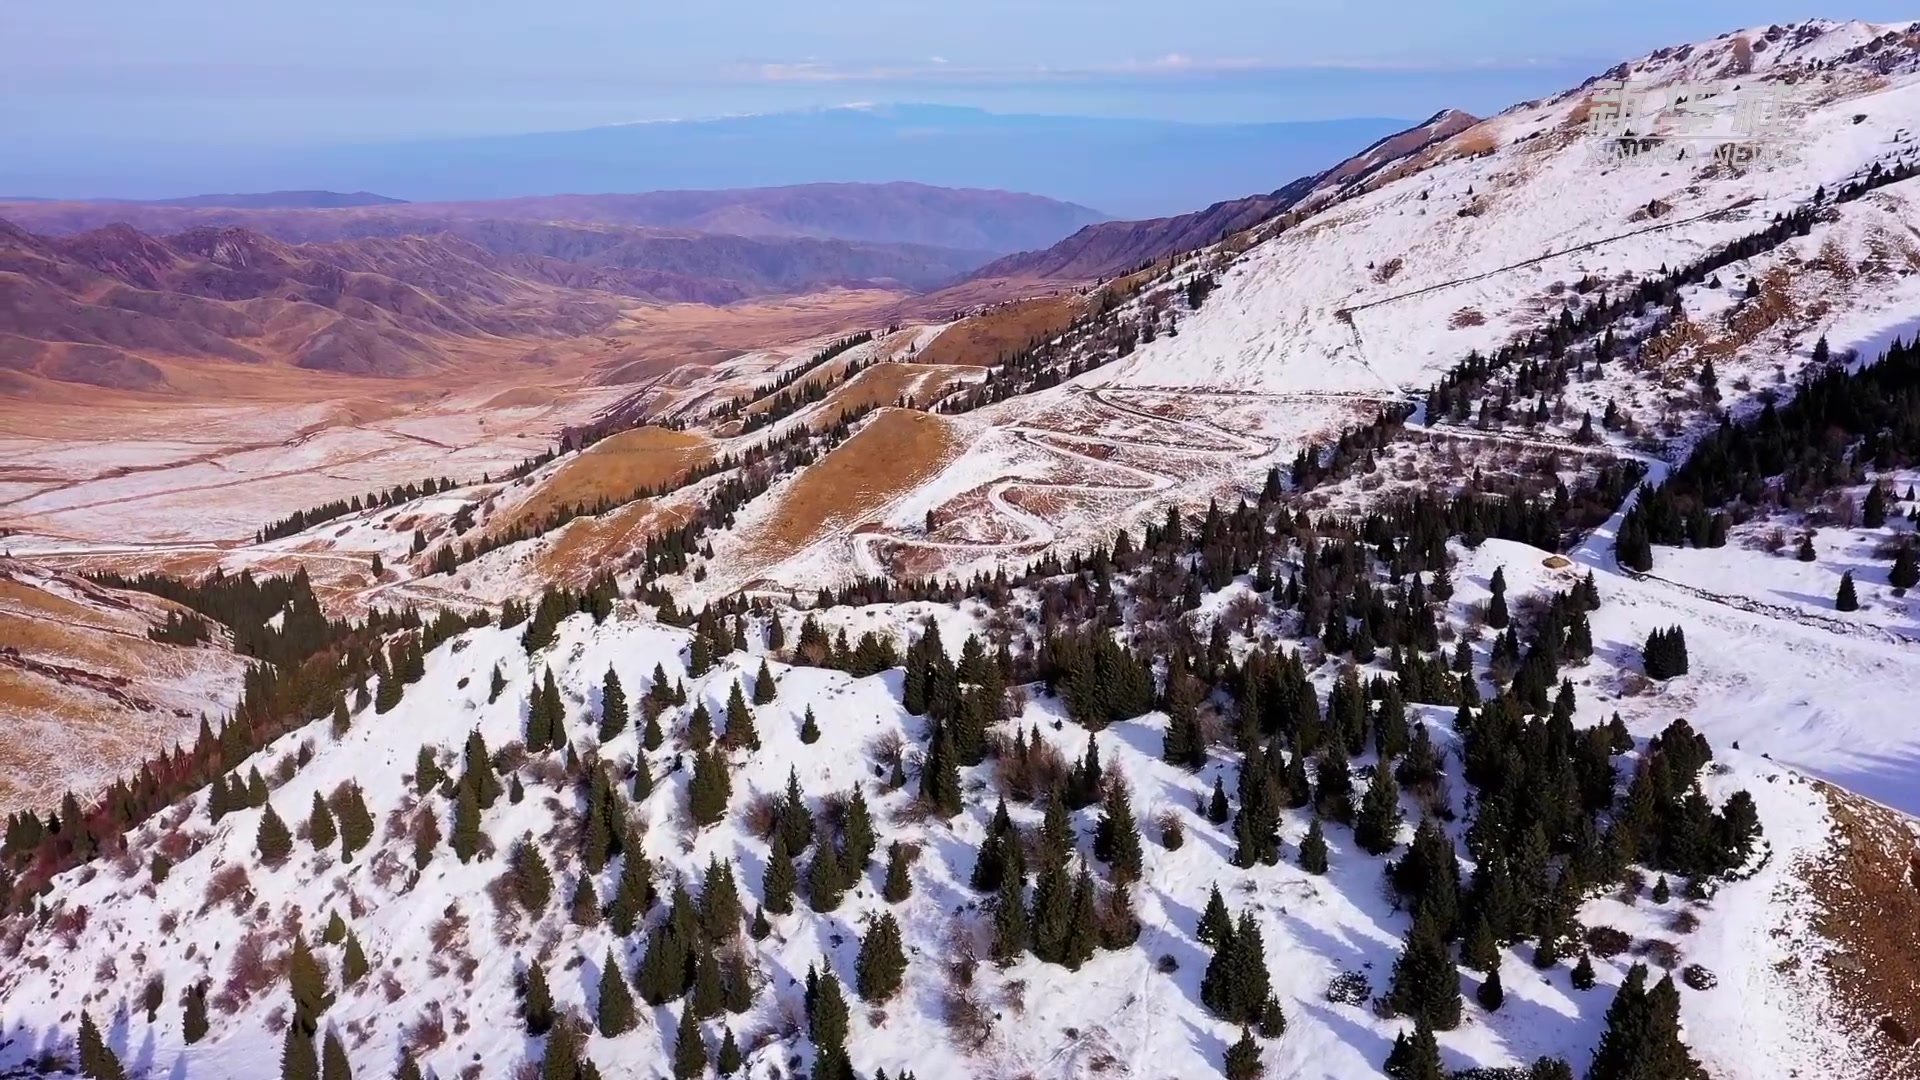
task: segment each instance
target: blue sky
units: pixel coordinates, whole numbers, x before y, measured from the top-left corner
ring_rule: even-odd
[[[868,101],[970,104],[997,110],[1228,121],[1423,115],[1445,104],[1482,112],[1566,86],[1626,56],[1736,28],[1815,16],[1898,19],[1899,5],[1868,0],[1849,9],[1787,0],[1453,0],[966,0],[835,0],[826,4],[771,0],[520,0],[330,0],[320,5],[247,0],[14,0],[0,5],[0,139],[21,153],[68,153],[98,143],[307,143],[575,128],[634,120],[697,117]]]

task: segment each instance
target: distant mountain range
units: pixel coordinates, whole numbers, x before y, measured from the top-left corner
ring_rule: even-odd
[[[121,222],[155,234],[206,226],[249,228],[288,242],[324,241],[469,228],[480,221],[514,221],[660,230],[766,238],[801,238],[942,248],[982,257],[952,270],[955,274],[992,256],[1046,246],[1088,224],[1106,220],[1099,211],[1046,198],[996,190],[940,188],[916,183],[826,183],[773,188],[649,192],[634,194],[562,194],[461,202],[408,202],[379,195],[315,191],[199,196],[153,201],[102,200],[81,202],[0,200],[0,216],[33,231],[56,234],[82,232]]]
[[[1181,212],[1316,171],[1408,122],[1373,118],[1253,124],[1198,124],[1151,120],[1000,114],[972,108],[912,104],[834,108],[725,118],[632,124],[571,131],[346,146],[196,153],[114,151],[90,166],[16,158],[0,163],[0,192],[153,199],[188,191],[305,188],[374,192],[415,202],[509,198],[538,193],[707,189],[906,180],[941,186],[1035,192],[1124,216],[1142,217]]]

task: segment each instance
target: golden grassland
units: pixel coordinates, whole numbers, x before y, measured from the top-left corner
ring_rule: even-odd
[[[923,364],[989,366],[999,363],[1001,359],[1063,332],[1084,309],[1087,300],[1076,293],[1019,301],[961,320],[940,333],[915,359]]]
[[[772,518],[756,539],[763,550],[780,555],[792,554],[835,527],[849,525],[932,478],[963,451],[964,443],[958,424],[944,417],[912,410],[886,409],[846,442],[800,474],[782,498]]]
[[[653,427],[643,427],[620,433],[600,441],[565,464],[495,528],[504,529],[515,523],[537,521],[563,507],[597,503],[604,499],[626,499],[642,488],[662,489],[711,458],[715,448],[701,435]]]
[[[976,373],[978,369],[965,366],[916,363],[889,363],[868,368],[830,394],[817,413],[816,427],[831,426],[846,412],[866,407],[892,405],[903,397],[912,398],[916,407],[927,405],[951,385],[965,381],[967,375]]]

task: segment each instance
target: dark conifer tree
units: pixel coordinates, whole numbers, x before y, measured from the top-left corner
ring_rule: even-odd
[[[731,783],[726,762],[716,749],[695,753],[693,772],[689,785],[689,814],[696,826],[703,827],[717,823],[725,814],[730,795]]]
[[[770,853],[763,879],[763,891],[762,906],[766,911],[783,915],[792,912],[792,898],[797,882],[796,868],[789,854],[784,833],[777,828],[770,844]]]
[[[810,704],[805,710],[799,734],[803,744],[812,745],[820,739],[820,731]]]
[[[316,790],[313,797],[313,803],[308,820],[308,836],[316,851],[323,851],[331,846],[337,837],[334,817],[324,801]]]
[[[1123,782],[1108,783],[1101,816],[1096,827],[1093,850],[1097,857],[1109,863],[1113,882],[1123,885],[1138,880],[1142,871],[1143,851],[1138,826],[1133,813],[1128,786]]]
[[[1440,1059],[1438,1045],[1432,1029],[1424,1020],[1417,1019],[1411,1036],[1404,1032],[1399,1035],[1385,1063],[1384,1071],[1391,1080],[1446,1080],[1447,1075]]]
[[[700,1021],[690,1006],[683,1010],[676,1035],[672,1068],[674,1080],[698,1080],[705,1075],[708,1062],[707,1049],[700,1030]],[[695,637],[695,656],[699,657],[703,638]]]
[[[809,1037],[815,1048],[816,1055],[810,1080],[854,1080],[851,1064],[847,1056],[845,1042],[848,1034],[850,1014],[838,978],[830,972],[818,979],[808,1007]]]
[[[824,913],[836,910],[841,902],[848,884],[847,877],[833,843],[823,842],[817,846],[808,874],[808,901],[813,910]]]
[[[1417,914],[1394,970],[1392,988],[1386,1000],[1397,1013],[1414,1017],[1439,1030],[1450,1030],[1459,1024],[1461,1007],[1458,970],[1442,936],[1440,926],[1429,912],[1422,909]]]
[[[207,1008],[208,981],[202,980],[189,986],[183,1005],[182,1024],[183,1041],[189,1045],[199,1042],[208,1033],[209,1023]]]
[[[303,1032],[298,1024],[291,1024],[286,1028],[281,1059],[281,1080],[320,1080],[319,1062],[314,1047],[312,1034]]]
[[[1319,818],[1315,817],[1311,821],[1307,832],[1300,845],[1298,858],[1301,869],[1313,874],[1326,874],[1329,868],[1329,852],[1323,829]]]
[[[1836,610],[1843,612],[1850,612],[1857,611],[1860,607],[1851,570],[1843,572],[1835,603]]]
[[[476,793],[471,786],[462,785],[456,795],[450,845],[461,863],[469,863],[478,851],[481,814]],[[421,862],[416,853],[416,863]],[[429,812],[427,816],[430,820],[433,815]]]
[[[1364,850],[1376,856],[1385,854],[1395,847],[1402,819],[1399,803],[1399,790],[1391,771],[1384,758],[1377,768],[1362,801],[1355,827],[1355,842]]]
[[[907,965],[900,928],[891,912],[882,912],[862,940],[856,966],[858,994],[864,1001],[876,1004],[883,1003],[899,992]]]
[[[1217,952],[1230,940],[1234,930],[1232,917],[1225,904],[1219,888],[1216,883],[1211,889],[1209,898],[1196,928],[1196,936],[1199,941],[1212,947]]]
[[[106,1044],[89,1012],[82,1011],[77,1047],[81,1073],[92,1080],[125,1080],[125,1072],[117,1056]]]
[[[772,702],[776,699],[777,689],[771,671],[765,659],[763,658],[756,674],[752,702],[756,705],[764,705]]]
[[[256,851],[263,863],[269,867],[278,867],[287,859],[291,851],[292,837],[285,824],[269,802],[262,815],[256,835]]]
[[[897,904],[905,901],[911,894],[912,886],[908,863],[906,846],[896,841],[889,845],[889,857],[882,892],[883,899],[889,903]]]
[[[1504,991],[1498,966],[1496,965],[1487,975],[1476,991],[1476,999],[1483,1008],[1490,1012],[1499,1010],[1504,1001]]]
[[[1258,1080],[1265,1075],[1260,1048],[1247,1028],[1243,1027],[1241,1036],[1226,1052],[1223,1069],[1226,1080]]]
[[[604,679],[598,736],[601,743],[610,742],[625,730],[629,722],[629,712],[625,691],[617,674],[610,664]]]
[[[736,679],[730,692],[727,707],[727,724],[726,737],[729,746],[740,749],[755,750],[760,749],[760,741],[751,710],[747,705],[740,684]]]
[[[1220,777],[1216,776],[1214,787],[1208,803],[1207,814],[1208,820],[1215,825],[1225,824],[1231,816],[1231,809]]]
[[[352,1080],[351,1066],[344,1046],[335,1030],[329,1028],[323,1039],[321,1060],[322,1068],[322,1080]]]

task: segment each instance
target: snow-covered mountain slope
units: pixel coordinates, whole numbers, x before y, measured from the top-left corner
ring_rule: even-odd
[[[0,1075],[64,1074],[100,1040],[140,1080],[300,1077],[307,1024],[360,1076],[582,1077],[542,1013],[572,1015],[599,1077],[694,1080],[730,1039],[749,1080],[841,1080],[809,970],[845,985],[851,1077],[1192,1080],[1221,1076],[1275,1080],[1698,1080],[1677,1052],[1627,1068],[1636,963],[1685,987],[1656,990],[1643,1024],[1723,1080],[1920,1078],[1920,904],[1914,606],[1878,569],[1911,524],[1822,526],[1811,562],[1762,554],[1785,513],[1731,527],[1737,548],[1664,548],[1651,574],[1621,565],[1637,483],[1665,484],[1703,434],[1795,391],[1808,368],[1849,369],[1920,325],[1920,206],[1904,169],[1920,104],[1911,28],[1815,22],[1663,51],[1609,73],[1659,86],[1777,87],[1793,134],[1744,165],[1609,160],[1584,128],[1597,84],[1505,112],[1414,158],[1369,171],[1301,212],[1089,293],[1067,332],[963,375],[907,364],[939,328],[900,328],[812,366],[826,342],[748,356],[728,378],[660,390],[662,425],[494,480],[346,515],[232,555],[237,567],[321,552],[343,561],[341,611],[411,602],[480,612],[557,580],[584,586],[457,633],[393,618],[377,663],[366,631],[316,631],[288,680],[250,704],[280,725],[208,736],[90,814],[10,821],[2,870],[16,909],[0,920]],[[1003,795],[1028,871],[1056,855],[1089,882],[1066,921],[1090,956],[995,955],[1028,892],[975,887]],[[1504,927],[1499,942],[1455,925],[1424,985],[1397,972],[1441,914],[1397,880],[1426,817],[1464,861],[1442,907]],[[1213,951],[1201,919],[1217,886],[1229,913],[1247,912],[1279,1016],[1221,1007]],[[437,565],[465,537],[503,536],[564,488],[611,506]],[[864,803],[876,847],[840,898],[816,895],[815,860],[856,836]],[[898,923],[906,972],[899,994],[864,993],[863,947]],[[1439,753],[1396,788],[1386,719],[1404,695],[1406,717]],[[1120,777],[1142,842],[1137,880],[1100,838]],[[1840,619],[1819,602],[1842,569],[1857,569],[1866,610]],[[669,493],[634,499],[660,450],[693,473]],[[1437,1034],[1405,1015],[1430,991],[1461,1009]],[[1078,793],[1072,767],[1093,746],[1109,783]],[[945,769],[964,730],[979,739],[980,764]],[[1653,663],[1673,627],[1684,633],[1678,672]],[[663,966],[696,986],[644,1001]],[[221,760],[220,815],[193,768]],[[933,626],[958,668],[915,656]],[[1358,815],[1341,811],[1343,788],[1387,794]],[[601,731],[612,671],[630,708]],[[744,908],[693,911],[725,892],[727,866]],[[785,855],[799,880],[791,910],[779,910]],[[1920,475],[1860,454],[1879,480]],[[415,669],[405,645],[425,633],[436,643]],[[1745,791],[1762,833],[1741,833]],[[667,956],[689,922],[697,948]]]
[[[1322,192],[1302,207],[1160,272],[1163,280],[1121,308],[1120,325],[1158,319],[1162,332],[1114,348],[1111,335],[1084,347],[1101,361],[1093,370],[968,415],[967,452],[908,496],[882,505],[765,577],[798,588],[881,569],[972,573],[1092,541],[1116,523],[1149,521],[1171,503],[1190,508],[1258,489],[1267,469],[1427,387],[1462,359],[1539,331],[1555,314],[1722,249],[1867,173],[1912,159],[1920,117],[1916,43],[1908,25],[1820,22],[1757,28],[1625,63],[1604,76],[1626,82],[1627,109],[1642,115],[1619,129],[1647,141],[1648,152],[1622,161],[1596,115],[1611,92],[1597,80],[1544,101],[1521,104],[1412,156]],[[1895,334],[1910,332],[1920,294],[1920,209],[1907,181],[1841,204],[1826,200],[1808,234],[1726,269],[1728,291],[1692,289],[1686,308],[1721,368],[1740,367],[1756,391],[1802,365],[1817,339],[1870,356]],[[1662,372],[1607,378],[1585,392],[1595,408],[1688,373],[1701,357],[1690,350]],[[1722,328],[1741,281],[1764,279],[1783,299],[1759,324]],[[917,528],[927,518],[972,519],[983,502],[997,522],[972,536]],[[1199,307],[1187,304],[1178,291],[1203,272],[1218,282]],[[1760,146],[1754,160],[1717,160],[1714,150],[1726,143]],[[1712,104],[1706,129],[1689,107]],[[889,539],[906,545],[906,555],[881,550]]]
[[[288,1000],[277,984],[293,932],[314,936],[338,913],[364,949],[371,971],[339,992],[325,1022],[340,1032],[358,1076],[385,1076],[408,1046],[438,1075],[511,1076],[534,1051],[516,1015],[515,973],[542,963],[559,1008],[593,1016],[604,957],[637,966],[642,939],[568,921],[568,904],[585,876],[605,902],[618,890],[619,861],[588,875],[576,854],[583,775],[552,755],[513,756],[527,795],[484,812],[482,856],[464,865],[443,842],[416,868],[413,836],[423,813],[448,819],[448,799],[411,784],[422,745],[457,777],[460,746],[476,731],[494,749],[518,742],[542,669],[555,670],[576,752],[621,772],[643,752],[660,783],[632,810],[663,897],[682,879],[695,894],[710,858],[735,864],[749,911],[760,894],[768,846],[750,827],[756,803],[783,791],[790,769],[814,795],[865,788],[881,840],[915,845],[912,898],[891,907],[906,929],[908,976],[904,996],[878,1011],[856,1010],[851,1056],[860,1071],[912,1069],[918,1077],[1211,1077],[1233,1032],[1197,1002],[1207,951],[1193,936],[1211,888],[1259,914],[1289,1031],[1264,1057],[1271,1076],[1373,1078],[1399,1023],[1326,998],[1335,977],[1355,973],[1381,993],[1408,918],[1377,893],[1381,863],[1354,848],[1345,829],[1330,829],[1334,873],[1321,879],[1292,865],[1238,870],[1213,826],[1197,813],[1217,769],[1193,775],[1158,760],[1163,715],[1119,723],[1094,737],[1108,768],[1127,776],[1142,823],[1170,815],[1190,834],[1178,851],[1148,840],[1136,946],[1100,956],[1078,974],[1033,960],[978,972],[969,991],[994,1018],[972,1049],[954,1047],[946,1029],[957,934],[980,933],[979,897],[965,884],[991,811],[990,768],[967,780],[969,811],[950,825],[903,814],[911,792],[889,792],[876,749],[893,736],[920,743],[923,724],[900,710],[898,673],[866,678],[773,663],[778,697],[754,710],[761,748],[736,752],[731,810],[719,826],[693,830],[686,820],[687,772],[672,770],[684,708],[668,711],[669,745],[644,753],[632,726],[603,744],[592,735],[602,677],[611,666],[638,695],[658,663],[671,681],[684,679],[687,634],[624,611],[601,626],[577,615],[546,651],[529,659],[512,631],[477,630],[438,650],[394,712],[360,711],[337,736],[324,721],[282,739],[238,770],[272,776],[270,804],[285,822],[300,824],[315,800],[356,785],[378,829],[349,863],[298,838],[286,863],[269,868],[255,852],[263,809],[234,810],[210,826],[203,795],[132,835],[131,850],[174,854],[163,881],[139,857],[112,859],[67,874],[44,901],[45,918],[6,923],[2,1062],[18,1065],[61,1049],[84,1008],[136,1076],[276,1076]],[[1716,738],[1715,798],[1744,787],[1756,797],[1772,854],[1752,878],[1724,885],[1708,902],[1591,901],[1583,917],[1644,942],[1672,941],[1680,959],[1718,975],[1718,987],[1685,996],[1687,1036],[1716,1076],[1865,1075],[1856,1029],[1839,1021],[1816,958],[1839,947],[1811,933],[1808,870],[1831,846],[1832,814],[1818,787],[1761,755],[1763,738],[1727,750],[1720,712],[1703,709],[1698,722]],[[806,968],[834,969],[851,987],[859,939],[883,909],[876,864],[834,912],[772,916],[772,935],[747,947],[761,979],[753,1009],[723,1021],[749,1051],[746,1076],[771,1078],[808,1052],[792,1033]],[[1563,972],[1534,973],[1518,949],[1503,960],[1508,1003],[1441,1037],[1453,1067],[1523,1065],[1543,1054],[1584,1061],[1629,956],[1596,961],[1601,988],[1573,990]],[[590,1042],[605,1077],[664,1077],[679,1007],[643,1009],[635,1031]],[[1602,653],[1636,639],[1642,625],[1685,616],[1690,630],[1713,626],[1643,583],[1606,584],[1595,630]],[[1503,565],[1517,596],[1564,580],[1524,547],[1492,541],[1461,567],[1460,612],[1482,602],[1484,575]],[[501,884],[516,842],[536,842],[553,871],[553,901],[536,917],[519,910]],[[1640,732],[1654,731],[1685,704],[1671,697],[1613,700],[1603,665],[1581,717],[1618,708]],[[1698,705],[1721,698],[1741,636],[1698,633]],[[685,689],[721,718],[734,683],[754,688],[755,657],[737,653]],[[1017,722],[1077,758],[1087,739],[1051,699],[1034,699]],[[183,1044],[181,990],[211,979],[211,1034]],[[1447,710],[1420,712],[1442,747],[1453,742]],[[1898,702],[1865,709],[1854,699],[1856,723],[1891,722]],[[1292,852],[1308,819],[1289,811],[1282,840]],[[153,1020],[139,1002],[153,978],[165,988]],[[326,971],[340,970],[343,946],[315,944]],[[811,708],[825,737],[806,745],[798,730]],[[1773,664],[1800,662],[1790,643],[1774,650]],[[1037,823],[1038,812],[1015,805],[1017,821]],[[488,702],[493,670],[507,685]],[[1084,844],[1094,814],[1078,814]],[[1674,929],[1689,911],[1699,929]]]

